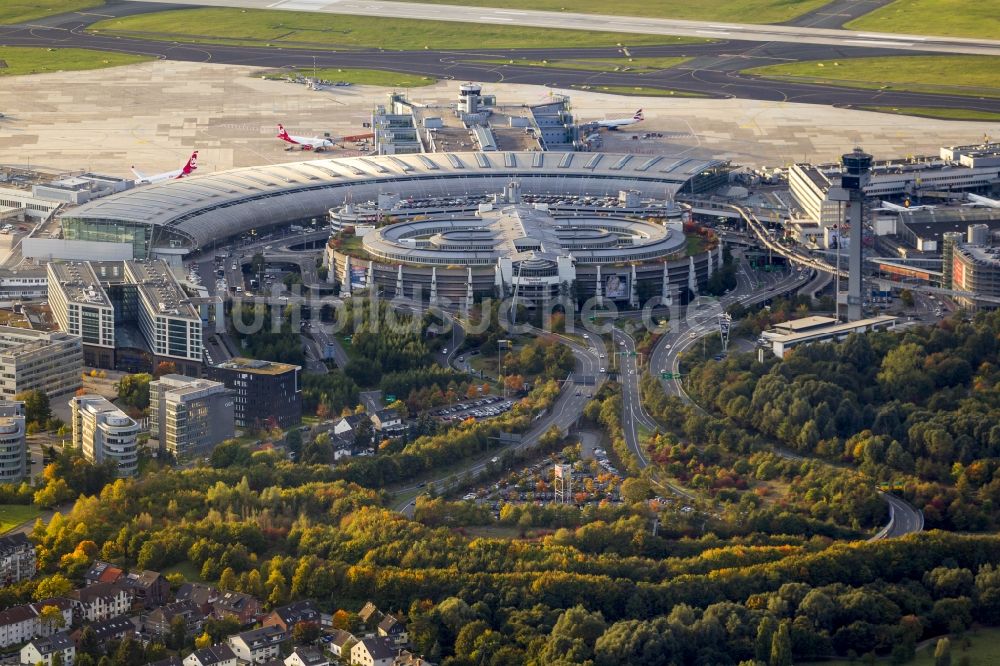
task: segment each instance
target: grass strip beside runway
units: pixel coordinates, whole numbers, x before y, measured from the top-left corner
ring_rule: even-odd
[[[638,74],[659,71],[679,65],[690,60],[692,58],[680,57],[653,57],[581,59],[563,60],[498,59],[485,59],[468,61],[491,64],[525,66],[553,69],[565,69],[607,72],[629,72]]]
[[[743,73],[783,81],[858,88],[995,98],[1000,96],[1000,78],[996,77],[1000,69],[1000,57],[988,56],[962,55],[958,56],[896,56],[801,62],[766,66],[743,70]]]
[[[593,31],[595,32],[469,23],[384,18],[303,12],[217,8],[200,8],[160,12],[106,20],[93,24],[90,30],[133,38],[200,43],[308,48],[313,47],[344,49],[378,48],[388,50],[500,48],[563,48],[626,45],[654,45],[705,42],[700,39]]]
[[[140,63],[152,59],[147,57],[93,50],[72,48],[0,47],[0,76],[7,76],[96,69]]]
[[[896,33],[994,39],[1000,39],[1000,5],[994,0],[898,0],[847,23],[844,27],[848,29]]]
[[[646,86],[614,86],[592,85],[570,85],[571,88],[601,93],[628,96],[696,98],[709,96],[704,94],[688,91],[655,88]]]
[[[1000,121],[1000,113],[970,109],[950,109],[926,107],[896,107],[874,106],[872,107],[862,107],[863,109],[900,115],[907,115],[947,120],[995,122]]]
[[[324,81],[348,83],[358,85],[368,85],[395,88],[407,88],[427,86],[436,83],[437,79],[433,77],[400,72],[368,69],[338,68],[321,68],[314,71],[308,67],[303,67],[289,72],[272,72],[265,75],[268,79],[284,79],[291,73]]]
[[[0,5],[0,25],[4,25],[22,23],[68,12],[77,11],[98,7],[104,4],[103,0],[1,0]]]

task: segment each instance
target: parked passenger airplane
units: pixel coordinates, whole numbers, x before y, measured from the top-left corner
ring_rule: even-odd
[[[597,127],[613,130],[638,123],[644,120],[643,111],[639,108],[631,118],[622,118],[596,121]]]
[[[970,206],[977,206],[992,208],[1000,208],[1000,200],[992,199],[971,193],[967,193],[966,196],[971,203],[963,205]]]
[[[293,146],[300,145],[302,150],[313,150],[317,152],[334,145],[334,141],[328,137],[303,137],[290,135],[285,129],[282,124],[278,124],[278,131],[277,138],[291,144],[288,149],[291,150]]]
[[[197,161],[198,151],[194,151],[187,162],[182,168],[172,171],[150,175],[146,175],[137,170],[133,164],[131,171],[135,174],[137,183],[153,183],[160,182],[165,180],[182,178],[191,174],[197,167]]]
[[[882,200],[879,207],[873,210],[880,211],[901,212],[923,210],[931,210],[935,208],[935,206],[931,205],[903,206]]]

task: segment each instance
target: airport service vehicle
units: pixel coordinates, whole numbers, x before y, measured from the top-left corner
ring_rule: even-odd
[[[197,165],[198,151],[194,151],[184,166],[177,170],[150,175],[144,174],[136,169],[134,165],[130,168],[137,178],[137,183],[150,184],[172,179],[179,179],[187,176],[197,169]]]

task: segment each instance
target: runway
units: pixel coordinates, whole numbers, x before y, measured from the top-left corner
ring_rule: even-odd
[[[906,51],[984,55],[1000,55],[1000,40],[990,40],[854,31],[794,25],[762,25],[561,12],[474,7],[373,0],[166,0],[129,0],[133,2],[155,2],[159,4],[189,5],[297,11],[422,20],[436,20],[493,25],[548,28],[587,31],[605,31],[638,34],[737,40],[755,42],[778,42],[843,47],[863,46]]]
[[[682,56],[692,59],[674,68],[641,74],[489,64],[475,61],[505,59],[569,59],[623,57],[621,48],[512,49],[391,51],[371,50],[333,51],[326,48],[287,48],[268,46],[189,44],[173,41],[156,41],[87,33],[88,25],[106,18],[183,8],[184,3],[137,0],[113,0],[96,12],[70,13],[19,26],[0,26],[0,43],[10,46],[73,47],[143,55],[167,60],[245,65],[264,68],[311,67],[314,63],[320,67],[381,69],[437,78],[537,85],[561,88],[598,89],[602,86],[670,90],[712,98],[735,98],[828,105],[844,108],[891,107],[959,108],[1000,114],[1000,98],[904,92],[890,89],[856,89],[805,82],[790,82],[762,79],[740,73],[745,69],[765,65],[806,60],[897,55],[901,52],[891,44],[832,46],[811,43],[780,41],[760,42],[718,38],[710,42],[629,48],[631,57]],[[796,20],[807,24],[841,22],[864,12],[858,6],[873,6],[885,0],[837,0]],[[295,7],[326,7],[332,3],[318,0],[295,0]],[[346,0],[337,7],[368,6],[380,0]],[[383,2],[392,6],[461,9],[449,6]],[[263,0],[214,0],[218,3],[263,3]],[[765,26],[767,30],[788,30],[790,26]],[[289,8],[290,2],[269,2]],[[824,29],[828,32],[848,34],[844,31]],[[813,28],[793,28],[807,33]],[[201,0],[198,5],[209,4],[212,0]],[[582,14],[592,22],[595,16]]]
[[[722,40],[708,43],[637,47],[628,50],[633,57],[660,56],[685,56],[693,59],[675,68],[642,74],[488,64],[474,61],[488,59],[557,59],[622,57],[619,48],[516,49],[389,51],[374,50],[334,51],[326,49],[215,45],[146,40],[87,33],[86,26],[109,15],[133,14],[142,9],[160,10],[169,5],[127,2],[102,7],[102,15],[72,13],[46,19],[43,24],[0,26],[0,43],[11,46],[71,47],[137,54],[168,60],[245,65],[264,68],[301,67],[325,67],[382,69],[445,79],[526,84],[563,88],[636,87],[670,90],[713,98],[740,98],[779,102],[796,102],[852,108],[877,106],[901,107],[958,108],[1000,113],[1000,99],[880,90],[854,89],[801,82],[765,80],[739,73],[744,69],[766,64],[823,58],[843,58],[893,54],[891,49],[866,47],[831,48],[812,44],[766,43]]]

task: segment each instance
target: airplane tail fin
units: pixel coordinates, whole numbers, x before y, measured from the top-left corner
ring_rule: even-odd
[[[637,121],[641,121],[644,120],[643,110],[639,108],[633,117],[633,119]]]
[[[188,175],[192,172],[197,169],[197,163],[198,151],[194,151],[185,165],[182,169],[181,176]]]
[[[289,136],[282,124],[278,124],[278,131],[277,138],[285,140],[289,140]]]

